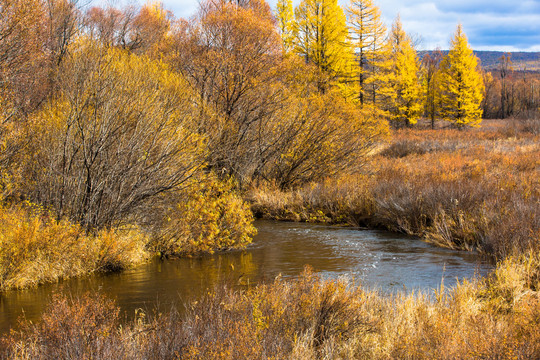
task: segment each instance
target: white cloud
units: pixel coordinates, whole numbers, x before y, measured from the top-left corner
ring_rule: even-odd
[[[454,32],[458,23],[462,24],[472,47],[476,49],[483,49],[507,51],[511,50],[518,51],[533,51],[540,46],[540,1],[532,0],[513,2],[497,0],[378,0],[384,18],[387,23],[391,23],[393,17],[399,12],[404,27],[409,33],[418,34],[422,37],[423,41],[420,47],[424,49],[432,49],[436,47],[448,48],[450,39]]]

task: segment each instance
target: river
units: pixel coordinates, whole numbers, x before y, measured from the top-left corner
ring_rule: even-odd
[[[478,254],[439,248],[414,238],[378,230],[362,230],[351,228],[299,223],[264,221],[257,221],[258,234],[251,245],[244,251],[233,251],[200,257],[165,260],[154,259],[145,264],[118,274],[94,275],[43,285],[33,289],[18,291],[8,291],[0,294],[0,332],[6,332],[10,328],[16,326],[17,320],[23,313],[27,319],[37,320],[54,293],[62,293],[74,296],[89,292],[100,292],[115,299],[124,314],[129,318],[140,308],[149,311],[156,309],[165,310],[175,306],[181,311],[186,302],[196,299],[217,284],[225,282],[232,286],[245,287],[264,281],[272,281],[278,274],[285,278],[296,278],[309,263],[322,277],[331,278],[348,275],[357,283],[369,288],[387,292],[419,290],[429,292],[439,287],[443,278],[445,287],[451,287],[459,279],[485,275],[494,266]]]

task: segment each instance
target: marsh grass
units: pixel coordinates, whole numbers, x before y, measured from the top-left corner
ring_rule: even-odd
[[[75,298],[56,297],[39,323],[22,322],[20,331],[13,332],[1,340],[0,357],[8,359],[53,359],[66,358],[89,359],[274,359],[533,359],[540,358],[540,201],[539,167],[540,147],[537,135],[511,123],[492,122],[482,129],[468,131],[446,130],[401,130],[395,134],[395,140],[373,157],[372,172],[355,176],[344,176],[288,191],[269,185],[252,189],[246,194],[257,216],[285,220],[337,223],[384,228],[419,236],[442,246],[461,249],[478,249],[499,259],[496,269],[487,278],[463,281],[450,290],[442,286],[431,295],[423,293],[382,294],[355,286],[347,279],[323,280],[308,269],[298,280],[278,280],[241,291],[221,285],[189,305],[182,316],[175,311],[150,313],[138,312],[136,319],[129,323],[122,322],[114,303],[98,295]],[[104,232],[89,237],[74,224],[53,221],[44,213],[15,207],[1,209],[2,287],[22,287],[31,285],[30,278],[49,281],[90,271],[118,269],[141,257],[139,237],[117,232]]]
[[[382,227],[395,231],[419,236],[438,245],[458,249],[479,250],[499,258],[540,248],[540,140],[538,136],[525,131],[514,123],[491,122],[483,129],[461,131],[452,129],[438,130],[416,130],[406,129],[397,131],[392,142],[372,158],[372,173],[328,179],[324,182],[289,191],[280,191],[270,186],[251,189],[247,194],[256,215],[265,218],[341,223],[357,226]]]

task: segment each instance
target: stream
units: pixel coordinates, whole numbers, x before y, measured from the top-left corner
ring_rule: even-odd
[[[256,221],[258,232],[252,244],[244,251],[233,251],[193,258],[166,260],[153,259],[147,263],[117,274],[97,274],[40,286],[34,289],[0,292],[0,332],[4,333],[17,324],[17,319],[22,315],[34,321],[39,318],[54,294],[80,295],[89,292],[100,292],[114,299],[121,310],[128,318],[132,317],[137,309],[149,311],[156,309],[165,310],[175,305],[181,312],[186,302],[195,300],[214,286],[223,282],[240,287],[251,286],[264,281],[272,281],[278,274],[285,278],[297,278],[308,264],[324,278],[351,277],[357,284],[383,292],[416,291],[432,292],[440,286],[443,278],[445,288],[455,285],[457,280],[486,275],[494,265],[476,253],[457,251],[436,247],[415,238],[383,231],[300,223],[265,221]]]

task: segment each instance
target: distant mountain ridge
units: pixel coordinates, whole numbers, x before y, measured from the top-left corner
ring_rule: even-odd
[[[480,59],[481,65],[485,70],[494,70],[498,69],[499,63],[499,59],[506,54],[510,54],[513,67],[514,70],[519,71],[540,71],[540,52],[513,52],[491,51],[474,51],[475,55]],[[426,54],[431,54],[435,51],[419,51],[418,54],[421,59]],[[441,50],[444,56],[448,53],[448,50]]]

